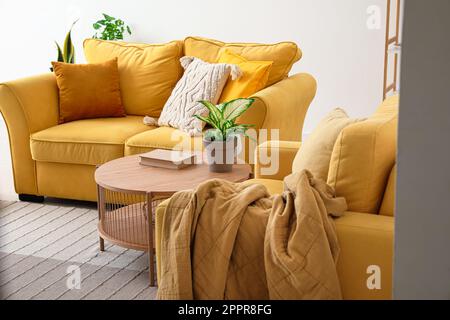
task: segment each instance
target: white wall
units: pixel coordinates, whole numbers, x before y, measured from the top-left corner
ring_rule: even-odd
[[[143,1],[135,0],[84,0],[74,1],[43,0],[35,1],[11,0],[0,0],[0,81],[3,81],[48,71],[50,61],[55,58],[54,40],[63,41],[68,26],[74,17],[81,17],[73,32],[78,62],[84,62],[81,45],[83,39],[92,35],[91,25],[104,12],[121,18],[131,25],[135,33],[127,40],[143,42],[161,42],[196,35],[215,38],[225,41],[260,42],[268,43],[289,40],[296,42],[303,51],[303,58],[294,67],[292,72],[309,72],[319,81],[317,95],[307,115],[304,132],[309,133],[323,115],[333,107],[342,106],[353,116],[358,117],[369,115],[381,100],[382,90],[384,36],[384,20],[379,30],[369,30],[366,23],[368,18],[367,10],[369,6],[380,5],[383,19],[386,0],[229,0],[225,1],[199,0],[184,1],[166,0]],[[4,179],[9,157],[5,139],[5,125],[0,124],[0,180]],[[5,193],[4,182],[0,182],[0,194]]]

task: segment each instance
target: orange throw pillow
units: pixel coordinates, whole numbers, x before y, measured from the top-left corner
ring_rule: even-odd
[[[92,118],[113,117],[120,117],[125,116],[125,112],[121,98],[117,58],[103,63],[93,64],[71,64],[59,62],[52,62],[53,67],[59,89],[59,124],[77,120]]]

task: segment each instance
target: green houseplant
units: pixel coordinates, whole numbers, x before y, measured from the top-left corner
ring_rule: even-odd
[[[70,29],[68,33],[67,33],[64,41],[63,50],[61,48],[59,44],[55,41],[55,42],[57,49],[57,61],[60,62],[71,63],[75,63],[75,49],[72,40],[71,34],[73,26],[77,23],[78,19],[72,23],[72,24]]]
[[[246,133],[249,128],[253,127],[253,125],[236,123],[237,118],[247,111],[249,107],[253,104],[254,99],[248,99],[240,98],[231,101],[216,105],[208,101],[199,101],[207,108],[209,112],[208,116],[195,115],[193,116],[211,126],[212,128],[206,131],[203,140],[204,145],[207,152],[207,158],[209,165],[210,171],[215,172],[227,172],[231,171],[235,160],[238,137],[243,135],[249,137]]]
[[[106,40],[124,40],[124,33],[126,32],[131,36],[131,30],[129,26],[125,25],[124,21],[103,13],[103,18],[94,23],[93,27],[96,31],[92,38]]]

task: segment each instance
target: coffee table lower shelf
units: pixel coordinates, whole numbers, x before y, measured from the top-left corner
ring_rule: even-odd
[[[113,244],[130,249],[148,252],[149,258],[149,273],[150,285],[154,286],[156,281],[154,235],[154,215],[157,205],[164,200],[170,197],[173,193],[157,193],[136,194],[123,192],[116,190],[109,190],[98,185],[98,193],[99,219],[98,226],[100,251],[105,251],[104,241],[106,240]],[[149,223],[149,216],[151,220]]]
[[[147,214],[142,208],[146,204],[133,204],[108,212],[107,217],[101,217],[98,224],[98,230],[101,237],[102,238],[116,245],[130,249],[142,251],[148,251],[148,227]],[[154,232],[154,223],[152,223],[153,230]]]

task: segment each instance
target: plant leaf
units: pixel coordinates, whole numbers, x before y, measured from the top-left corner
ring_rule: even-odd
[[[75,58],[74,47],[71,37],[71,32],[73,27],[77,22],[79,20],[75,20],[72,24],[72,25],[69,31],[66,36],[64,43],[63,58],[65,63],[74,63]]]
[[[111,16],[104,13],[103,14],[103,15],[107,21],[111,21],[115,20],[115,18]]]
[[[127,24],[126,29],[129,35],[133,34],[132,33],[130,28]]]
[[[60,62],[64,62],[64,59],[62,51],[58,43],[55,40],[55,42],[57,49],[58,54],[57,61]]]
[[[212,126],[217,129],[218,129],[215,123],[209,119],[205,117],[198,115],[194,115],[194,117]]]
[[[221,122],[222,118],[223,120],[222,114],[218,108],[217,107],[217,106],[210,102],[205,100],[200,100],[202,101],[198,101],[202,104],[209,110],[210,114],[210,118],[219,126]]]
[[[69,63],[74,64],[75,62],[75,47],[73,45],[72,43],[72,45],[71,56],[69,62]]]
[[[223,118],[227,120],[234,120],[242,114],[251,106],[254,101],[254,99],[249,99],[239,98],[234,100],[233,100],[225,104],[222,111],[223,115]]]
[[[223,111],[223,109],[226,104],[226,102],[224,103],[218,104],[217,107],[222,113]]]

